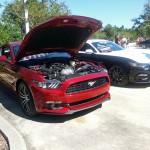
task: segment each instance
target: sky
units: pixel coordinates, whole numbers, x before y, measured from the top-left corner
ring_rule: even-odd
[[[133,22],[130,20],[139,17],[139,15],[143,13],[144,8],[144,4],[146,4],[148,0],[58,0],[58,2],[65,2],[65,3],[71,11],[71,14],[74,15],[79,15],[91,17],[102,21],[104,26],[108,24],[111,24],[112,26],[116,25],[117,27],[121,27],[122,25],[126,28],[130,28],[133,26]],[[0,0],[0,3],[7,1],[8,3],[14,0]],[[1,14],[1,10],[0,12]]]

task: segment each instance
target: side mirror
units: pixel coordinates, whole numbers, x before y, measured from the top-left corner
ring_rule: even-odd
[[[6,56],[0,56],[0,61],[6,61],[7,60]]]
[[[87,49],[85,52],[89,54],[93,54],[94,53],[92,49]]]

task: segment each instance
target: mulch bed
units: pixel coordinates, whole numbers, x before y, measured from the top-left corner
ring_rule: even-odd
[[[9,150],[9,143],[7,138],[4,133],[0,130],[0,150]]]

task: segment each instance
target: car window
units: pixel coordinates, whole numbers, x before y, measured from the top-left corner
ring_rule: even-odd
[[[111,52],[111,48],[107,45],[104,43],[96,42],[91,43],[95,46],[98,51],[103,53],[104,52]]]
[[[2,47],[0,47],[0,57],[2,54]]]
[[[13,46],[13,50],[15,57],[18,51],[20,46],[19,45],[17,46]]]
[[[83,44],[85,45],[79,50],[82,51],[87,51],[85,50],[90,49],[94,52],[96,52],[92,46],[87,43]]]
[[[10,50],[8,46],[4,46],[6,47],[2,47],[2,51],[1,55],[7,56],[5,57],[9,60],[11,60],[12,59]]]
[[[116,51],[124,50],[123,47],[122,47],[117,44],[113,42],[109,41],[110,42],[94,42],[92,43],[96,48],[98,50],[103,53],[103,52],[107,52]]]
[[[109,42],[105,43],[105,44],[110,47],[112,51],[117,51],[124,50],[124,48],[117,44],[113,42]]]

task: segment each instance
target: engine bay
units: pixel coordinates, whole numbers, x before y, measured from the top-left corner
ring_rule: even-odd
[[[52,58],[54,59],[49,59],[45,61],[46,60],[40,61],[42,60],[32,60],[24,62],[24,65],[26,62],[26,67],[27,67],[32,70],[39,72],[40,72],[44,75],[46,79],[51,79],[51,80],[55,79],[61,81],[63,81],[67,79],[71,78],[88,74],[99,72],[100,72],[105,68],[100,67],[100,65],[96,64],[91,62],[81,61],[77,59],[67,58]]]

